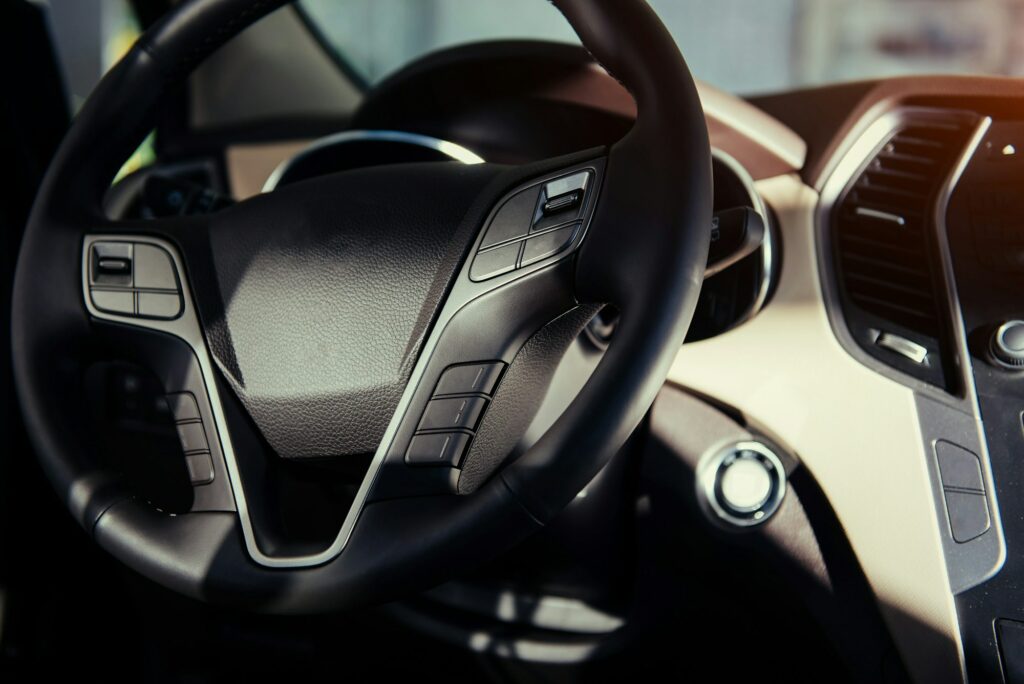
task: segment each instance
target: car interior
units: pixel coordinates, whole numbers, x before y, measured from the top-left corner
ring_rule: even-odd
[[[806,61],[814,51],[761,47],[772,31],[862,3],[636,0],[5,0],[0,8],[4,69],[0,145],[10,175],[0,198],[0,224],[5,234],[5,447],[0,452],[0,682],[70,675],[113,681],[195,683],[293,678],[523,684],[632,681],[1024,682],[1024,478],[1024,79],[990,68],[888,72],[873,64],[800,83],[753,86],[751,95],[704,79],[708,53],[741,75]],[[1024,8],[1011,0],[872,3],[917,7],[928,49],[992,51],[1001,20],[1024,31]],[[813,33],[817,50],[854,50],[859,23]],[[111,51],[80,88],[88,60],[80,45],[92,24]],[[920,59],[905,22],[887,22],[889,53]]]

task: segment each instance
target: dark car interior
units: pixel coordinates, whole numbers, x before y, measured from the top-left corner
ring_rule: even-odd
[[[1024,499],[1024,231],[1017,220],[1024,145],[1024,86],[1020,80],[986,75],[916,75],[843,82],[740,97],[693,77],[663,7],[638,0],[556,0],[543,12],[573,30],[577,43],[530,37],[455,41],[368,76],[334,39],[318,4],[272,0],[129,0],[140,33],[82,102],[69,92],[54,4],[7,0],[0,5],[4,70],[0,145],[10,173],[0,204],[5,242],[5,447],[0,454],[0,682],[72,675],[109,681],[206,682],[280,678],[514,683],[655,681],[1024,682]]]

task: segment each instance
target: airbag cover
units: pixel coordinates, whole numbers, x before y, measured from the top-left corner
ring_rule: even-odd
[[[488,207],[479,196],[498,171],[497,166],[444,163],[387,166],[351,171],[298,183],[241,204],[216,216],[210,230],[211,259],[219,291],[216,306],[200,306],[221,320],[206,321],[211,347],[221,369],[266,439],[279,455],[293,458],[373,453],[400,399],[430,325]]]

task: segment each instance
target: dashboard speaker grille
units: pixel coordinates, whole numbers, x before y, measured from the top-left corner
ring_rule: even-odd
[[[951,389],[947,384],[949,361],[948,326],[941,268],[935,243],[935,209],[939,194],[972,133],[972,118],[955,113],[933,113],[904,119],[849,185],[833,211],[833,241],[846,322],[858,343],[879,360],[928,382]],[[901,337],[928,350],[924,361],[913,360],[876,343],[882,333]]]

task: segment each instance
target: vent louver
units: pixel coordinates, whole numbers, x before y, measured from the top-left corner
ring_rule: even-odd
[[[971,117],[932,115],[906,118],[854,180],[833,211],[834,243],[846,321],[857,342],[869,353],[885,363],[931,383],[951,389],[947,382],[947,317],[939,263],[935,246],[935,207],[940,192],[972,133]],[[916,360],[877,343],[884,332],[890,339],[903,339],[928,350],[924,361]]]

